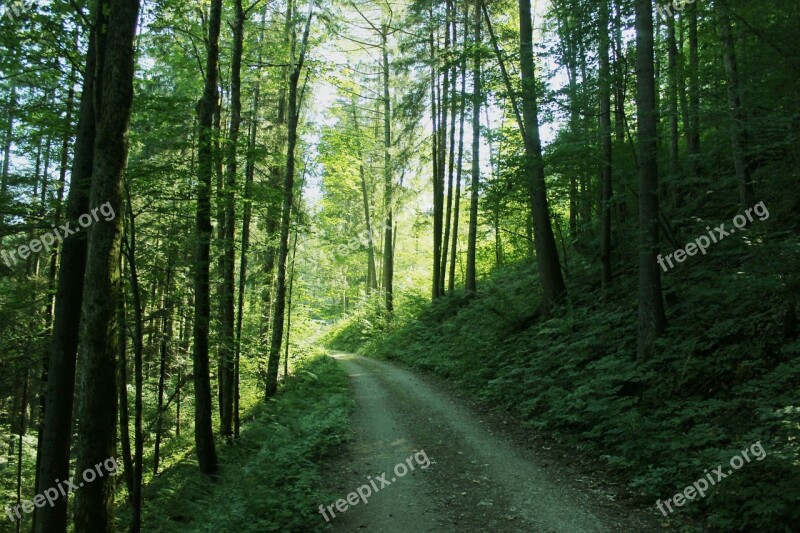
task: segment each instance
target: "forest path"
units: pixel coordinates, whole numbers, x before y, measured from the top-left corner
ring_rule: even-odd
[[[536,456],[533,451],[519,446],[485,420],[491,416],[475,412],[454,400],[442,388],[391,364],[350,354],[336,353],[336,357],[349,373],[354,389],[356,407],[352,422],[354,438],[342,455],[325,468],[329,489],[344,500],[359,489],[366,494],[370,479],[374,482],[365,505],[361,499],[342,512],[331,506],[335,518],[326,510],[332,528],[337,531],[426,532],[473,532],[486,531],[553,532],[650,531],[661,529],[655,517],[645,512],[636,513],[603,497],[600,491],[575,482],[565,469]],[[415,468],[402,476],[404,468],[399,463]],[[378,479],[385,472],[385,485]],[[336,502],[321,502],[328,506]]]

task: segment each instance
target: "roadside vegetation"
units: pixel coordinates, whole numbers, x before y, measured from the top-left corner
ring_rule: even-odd
[[[605,293],[596,282],[595,269],[573,252],[570,258],[569,297],[545,320],[536,314],[540,295],[535,264],[521,263],[496,270],[481,282],[481,290],[472,298],[462,292],[430,304],[422,299],[389,327],[367,308],[338,324],[328,337],[330,347],[402,362],[416,369],[435,374],[491,406],[506,411],[533,434],[544,435],[573,452],[605,465],[611,475],[624,480],[643,505],[668,499],[721,464],[727,472],[729,460],[759,440],[767,456],[761,461],[752,461],[711,487],[706,496],[674,508],[677,515],[699,518],[716,530],[784,531],[788,524],[800,524],[800,409],[797,390],[800,385],[800,343],[790,286],[798,270],[797,241],[792,235],[776,239],[768,223],[744,237],[722,241],[713,251],[664,276],[664,288],[669,307],[670,328],[656,344],[653,359],[636,364],[636,276],[629,272]]]

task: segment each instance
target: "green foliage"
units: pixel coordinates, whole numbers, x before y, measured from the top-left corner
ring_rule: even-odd
[[[534,266],[519,265],[494,272],[475,299],[449,297],[428,307],[390,332],[376,336],[362,326],[363,317],[339,325],[330,342],[352,348],[360,340],[362,353],[397,360],[436,374],[515,415],[521,424],[545,433],[569,447],[602,459],[610,469],[626,479],[645,505],[671,496],[719,464],[727,466],[729,459],[759,440],[768,454],[763,461],[752,461],[710,490],[707,497],[680,508],[678,514],[705,514],[708,526],[723,530],[757,529],[761,531],[783,531],[781,525],[800,521],[800,464],[796,450],[800,437],[800,408],[797,392],[800,381],[797,332],[788,331],[787,313],[795,305],[785,289],[794,274],[779,277],[764,258],[782,256],[781,270],[795,273],[797,258],[793,243],[753,246],[751,241],[721,243],[716,253],[665,277],[665,290],[670,307],[670,328],[650,361],[638,365],[634,362],[636,330],[635,277],[621,277],[609,295],[591,287],[596,271],[574,263],[569,300],[546,321],[534,316],[538,286]]]
[[[318,465],[327,451],[347,438],[347,417],[352,404],[346,372],[332,359],[318,353],[298,361],[294,375],[284,383],[281,394],[272,402],[257,405],[242,415],[243,425],[240,437],[233,446],[220,448],[222,471],[214,483],[198,474],[190,434],[183,439],[182,445],[170,450],[171,457],[164,461],[176,463],[145,487],[144,530],[155,532],[196,532],[231,531],[260,533],[270,531],[314,531],[322,526],[315,506],[334,497],[322,491]]]

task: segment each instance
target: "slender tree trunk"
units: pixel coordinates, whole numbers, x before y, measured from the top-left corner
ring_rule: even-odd
[[[538,103],[537,104],[532,41],[532,26],[530,0],[519,0],[520,18],[520,45],[523,117],[525,124],[524,135],[526,172],[529,176],[529,188],[537,259],[543,291],[543,300],[542,311],[546,313],[550,306],[564,295],[566,291],[561,272],[558,255],[549,214],[539,128]]]
[[[22,484],[24,440],[27,428],[27,420],[26,413],[28,404],[29,372],[27,366],[22,374],[22,392],[20,410],[19,428],[17,454],[16,502],[20,506],[22,499]],[[22,525],[22,520],[16,521],[16,532],[20,533]]]
[[[135,483],[133,462],[131,453],[129,402],[127,389],[128,379],[127,344],[126,302],[125,287],[121,284],[117,307],[118,335],[119,367],[119,391],[120,413],[120,437],[125,480],[128,493],[132,498]],[[122,264],[120,260],[120,270],[122,273]]]
[[[473,83],[472,106],[472,157],[470,203],[470,211],[466,274],[466,291],[473,294],[477,291],[476,280],[476,255],[478,216],[478,202],[480,175],[480,119],[481,97],[481,59],[480,55],[481,35],[481,1],[478,0],[474,16],[474,30]]]
[[[134,442],[133,475],[133,490],[131,494],[132,517],[130,531],[139,532],[141,525],[143,462],[143,374],[144,340],[144,309],[141,295],[142,291],[139,280],[137,258],[136,254],[137,242],[135,218],[129,189],[126,186],[127,206],[127,227],[129,239],[125,241],[125,255],[128,262],[130,277],[133,311],[133,334],[134,378],[135,391],[134,398]]]
[[[615,96],[614,101],[615,109],[614,120],[615,141],[625,143],[625,129],[624,125],[625,115],[625,78],[626,62],[623,48],[622,32],[621,9],[620,5],[622,0],[613,0],[614,10],[613,28],[614,34],[614,49],[615,53],[614,66],[614,92]]]
[[[443,220],[443,177],[441,173],[440,161],[442,152],[440,146],[442,140],[440,135],[441,125],[441,116],[439,112],[440,103],[439,94],[437,90],[439,82],[439,74],[436,64],[436,42],[433,28],[435,24],[434,19],[433,9],[431,6],[429,13],[431,29],[429,36],[431,85],[431,111],[432,133],[431,141],[432,147],[433,211],[433,258],[432,281],[432,299],[436,300],[440,295],[439,291],[441,284],[439,279],[441,271],[440,265],[441,259]]]
[[[609,41],[608,33],[609,17],[609,0],[601,0],[599,11],[599,72],[600,128],[602,153],[601,180],[601,241],[600,245],[601,267],[601,278],[603,286],[607,287],[612,281],[611,254],[611,214],[613,189],[612,184],[612,158],[610,84]]]
[[[656,260],[659,231],[657,149],[657,118],[653,50],[653,6],[651,0],[635,0],[636,30],[637,70],[636,96],[638,123],[639,201],[639,245],[638,334],[637,357],[641,361],[649,357],[653,342],[662,334],[666,327],[666,319],[664,311],[660,277],[660,268]]]
[[[295,264],[298,240],[298,228],[295,228],[294,240],[292,248],[291,265],[289,275],[289,283],[287,305],[287,326],[285,351],[284,362],[284,380],[289,376],[289,364],[290,346],[291,330],[292,308],[293,287],[294,283]]]
[[[394,256],[393,251],[393,170],[390,150],[392,142],[391,129],[390,73],[387,40],[388,26],[384,25],[381,33],[383,84],[383,113],[384,135],[384,166],[383,170],[384,184],[384,206],[385,216],[384,220],[383,257],[383,288],[385,295],[385,306],[388,316],[392,315],[394,309],[393,290]]]
[[[678,181],[681,174],[681,168],[679,156],[678,75],[678,55],[674,17],[670,16],[666,19],[667,33],[668,63],[668,96],[669,130],[670,175],[669,186],[669,195],[673,206],[679,205],[679,200],[680,195]]]
[[[456,115],[458,107],[457,90],[456,84],[457,80],[457,70],[456,65],[454,61],[450,69],[451,88],[449,106],[450,104],[450,123],[448,149],[449,157],[447,175],[448,173],[447,188],[446,212],[443,243],[440,279],[441,284],[440,291],[441,296],[445,294],[445,283],[448,264],[448,249],[450,237],[453,202],[453,188],[455,157],[455,143]],[[453,47],[454,50],[457,45],[456,10],[451,0],[448,3],[448,8]]]
[[[217,98],[217,75],[219,55],[219,39],[221,20],[221,0],[212,0],[209,21],[209,37],[207,43],[207,61],[204,93],[197,106],[198,123],[199,127],[197,205],[196,229],[197,241],[194,264],[194,279],[195,317],[193,326],[194,334],[195,435],[196,447],[200,471],[208,476],[217,472],[217,460],[212,425],[212,406],[209,367],[209,338],[210,312],[209,280],[211,225],[211,183],[214,170],[213,151],[213,119]]]
[[[361,183],[362,198],[363,202],[368,239],[368,244],[367,248],[368,254],[368,262],[367,291],[377,291],[377,273],[375,261],[375,249],[373,239],[373,233],[367,183],[363,161],[359,168]]]
[[[688,9],[689,21],[689,102],[688,151],[690,166],[690,175],[696,179],[699,175],[700,130],[699,115],[700,98],[699,93],[699,61],[698,52],[697,3],[691,3]]]
[[[164,396],[168,362],[172,340],[172,314],[173,310],[172,299],[172,282],[174,255],[173,248],[170,248],[166,274],[165,286],[162,309],[165,315],[161,325],[161,330],[159,351],[160,359],[157,395],[156,430],[155,429],[154,464],[153,475],[157,476],[159,471],[160,455],[160,447],[163,434]]]
[[[727,76],[728,108],[730,120],[730,133],[733,159],[737,179],[739,195],[742,209],[746,209],[755,204],[755,199],[752,181],[752,169],[747,152],[749,143],[745,121],[745,114],[742,106],[737,61],[733,35],[728,8],[725,1],[716,0],[715,4],[718,12],[722,33],[725,69]]]
[[[120,281],[118,266],[122,221],[120,216],[97,222],[88,229],[88,247],[84,291],[80,340],[81,384],[78,393],[79,424],[77,450],[77,472],[84,472],[116,456],[117,414],[117,342],[115,313]],[[103,101],[98,119],[90,205],[108,204],[115,214],[122,211],[122,179],[127,161],[127,137],[133,98],[134,64],[134,42],[139,10],[139,0],[111,0],[108,9],[109,15],[103,81]],[[85,485],[75,495],[75,533],[100,533],[114,530],[114,499],[115,477],[105,475]]]
[[[459,224],[461,200],[461,189],[463,164],[464,132],[464,127],[466,107],[466,74],[467,58],[469,15],[468,5],[464,4],[464,41],[462,47],[462,55],[460,69],[461,74],[460,95],[459,126],[459,135],[458,152],[456,166],[456,177],[455,206],[453,220],[453,233],[451,241],[450,266],[448,289],[450,293],[454,293],[459,230]]]
[[[281,215],[280,238],[275,301],[273,312],[272,338],[268,362],[266,386],[266,398],[274,397],[277,392],[277,381],[284,327],[284,315],[286,300],[287,264],[289,248],[289,236],[294,188],[295,154],[299,118],[298,101],[298,85],[304,62],[313,12],[309,12],[302,40],[300,52],[289,79],[288,116],[288,141],[287,146],[286,169],[284,180],[284,195]]]
[[[243,49],[244,13],[241,0],[234,0],[233,49],[231,64],[231,112],[229,130],[225,186],[225,229],[223,261],[223,280],[221,294],[223,312],[221,318],[221,351],[222,373],[220,377],[222,392],[222,412],[220,432],[223,437],[231,437],[233,433],[235,382],[235,326],[234,303],[235,251],[235,193],[237,166],[237,149],[241,118],[241,66]]]
[[[17,102],[16,85],[12,84],[10,91],[9,100],[7,110],[7,118],[8,122],[4,140],[2,173],[0,176],[0,198],[4,199],[8,192],[9,178],[11,147],[13,143],[14,125]]]

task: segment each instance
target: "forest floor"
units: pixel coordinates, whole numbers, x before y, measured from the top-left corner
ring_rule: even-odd
[[[645,509],[628,504],[618,485],[604,479],[601,471],[590,472],[567,454],[538,443],[534,445],[501,415],[476,411],[471,401],[445,386],[388,363],[345,353],[336,353],[335,357],[343,364],[353,384],[356,406],[352,419],[353,439],[339,456],[323,469],[322,476],[328,480],[326,489],[344,499],[371,480],[379,490],[371,493],[365,506],[362,499],[342,513],[333,506],[326,512],[333,530],[350,531],[360,530],[392,532],[494,531],[554,532],[599,531],[656,531],[664,529],[654,509]],[[405,470],[399,464],[416,467],[401,478],[397,475]],[[386,486],[378,479],[385,472]],[[321,502],[327,507],[333,502]]]

